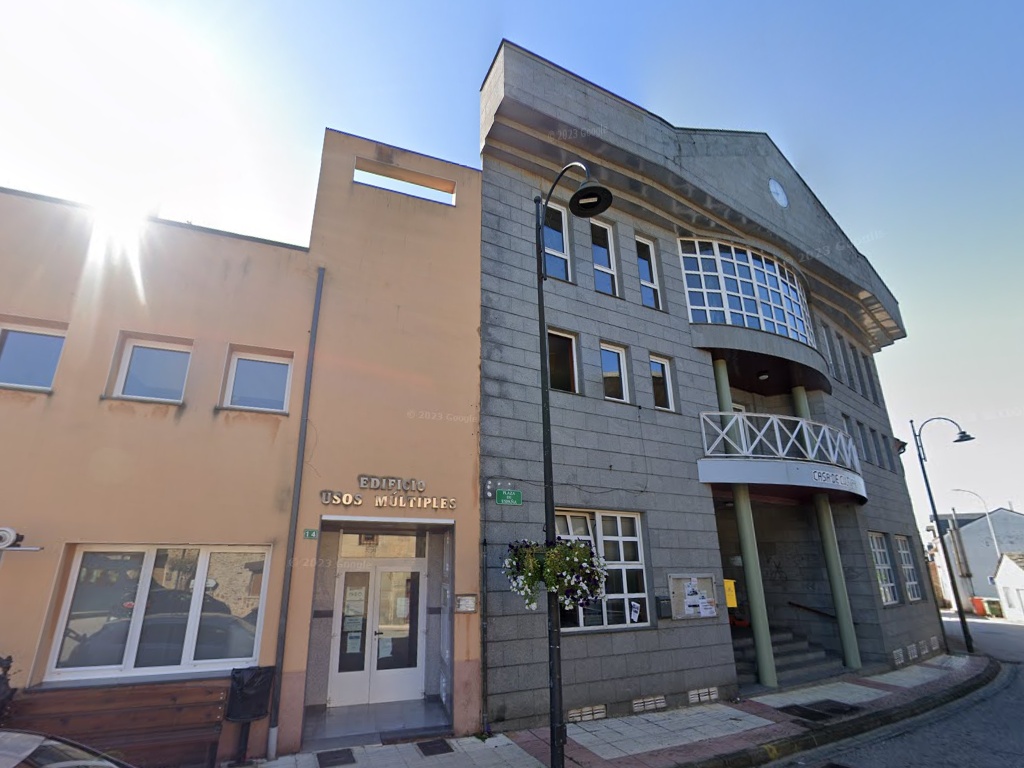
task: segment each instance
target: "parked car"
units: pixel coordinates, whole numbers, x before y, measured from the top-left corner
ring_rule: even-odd
[[[58,765],[62,768],[133,768],[131,765],[83,745],[58,737],[17,730],[0,729],[0,768],[44,768]]]

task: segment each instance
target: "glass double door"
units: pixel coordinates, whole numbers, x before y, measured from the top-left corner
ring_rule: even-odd
[[[331,673],[328,683],[328,706],[381,703],[422,698],[424,693],[424,675],[425,587],[426,563],[422,558],[339,561],[332,639]]]

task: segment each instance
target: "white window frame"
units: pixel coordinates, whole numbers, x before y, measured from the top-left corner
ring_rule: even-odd
[[[164,544],[113,545],[90,545],[78,546],[64,586],[64,596],[56,633],[53,638],[46,674],[46,680],[92,679],[191,674],[200,671],[226,671],[234,668],[256,664],[259,658],[261,638],[265,616],[271,554],[271,547]],[[163,549],[200,549],[194,582],[198,584],[205,584],[211,555],[225,552],[262,556],[264,577],[261,586],[253,652],[250,657],[207,660],[194,660],[171,666],[133,668],[128,662],[134,663],[137,651],[157,551]],[[83,558],[88,552],[110,552],[143,553],[143,558],[126,643],[125,658],[121,665],[96,667],[57,667],[58,660]],[[183,650],[191,648],[190,655],[194,655],[199,623],[202,613],[204,590],[196,588],[193,592]]]
[[[626,356],[626,352],[625,348],[615,345],[607,343],[600,343],[600,350],[601,354],[600,361],[600,366],[602,377],[602,392],[606,401],[630,403],[630,392],[627,377]],[[622,384],[623,398],[610,397],[604,390],[604,352],[608,352],[617,356],[619,368],[619,373]]]
[[[192,360],[193,346],[188,344],[154,341],[138,338],[130,338],[125,341],[113,394],[114,398],[150,402],[158,402],[180,404],[184,402],[184,396]],[[138,347],[188,353],[188,360],[182,385],[180,398],[176,399],[149,397],[124,393],[124,387],[128,372],[133,351]]]
[[[641,304],[655,310],[663,310],[664,304],[661,296],[658,278],[657,260],[654,242],[645,238],[639,237],[635,237],[635,243],[642,243],[647,246],[649,252],[652,281],[647,281],[641,278],[639,280],[641,287]],[[650,307],[643,303],[642,290],[643,286],[652,289],[655,299],[656,307]],[[639,275],[639,263],[641,259],[638,247],[636,253],[638,265],[638,277]]]
[[[563,337],[569,339],[571,343],[571,357],[573,380],[573,386],[572,390],[557,389],[552,386],[551,377],[550,360],[548,368],[548,387],[550,391],[563,392],[577,394],[580,392],[580,385],[579,372],[577,364],[576,336],[570,333],[556,330],[549,328],[548,331],[549,336],[553,335]],[[548,354],[550,358],[550,340],[548,345]]]
[[[916,602],[923,599],[919,578],[910,539],[907,535],[894,535],[896,548],[902,571],[905,591],[909,602]]]
[[[61,350],[54,368],[49,387],[45,387],[0,381],[0,388],[14,389],[37,392],[52,392],[57,370],[60,364],[66,342],[66,329],[53,328],[28,324],[8,323],[1,323],[0,328],[0,353],[2,353],[4,337],[8,332],[58,337],[62,339]]]
[[[625,570],[639,570],[643,576],[644,593],[626,591],[621,593],[606,594],[605,599],[601,600],[602,624],[584,626],[584,609],[576,608],[578,626],[562,626],[561,631],[570,633],[606,630],[610,628],[629,628],[650,626],[654,599],[650,593],[647,577],[641,519],[640,514],[616,511],[605,512],[570,509],[560,509],[556,511],[556,518],[586,517],[589,536],[573,535],[570,520],[566,520],[570,535],[559,534],[559,539],[587,541],[594,548],[595,552],[603,557],[605,537],[603,533],[602,518],[609,516],[619,518],[630,518],[635,520],[636,537],[617,536],[606,538],[617,541],[636,541],[639,561],[608,561],[606,565],[609,571],[620,568],[623,572],[623,587],[626,587],[627,580],[625,574]],[[625,600],[627,607],[625,624],[608,624],[607,603],[608,598]],[[628,605],[631,599],[640,597],[645,601],[647,609],[647,620],[634,622],[630,620]]]
[[[871,553],[882,601],[885,606],[898,604],[899,598],[895,578],[885,534],[869,531],[869,540]]]
[[[550,203],[546,206],[548,211],[556,211],[560,214],[562,221],[563,251],[558,251],[547,246],[546,240],[543,236],[546,225],[546,221],[541,222],[541,233],[544,246],[545,256],[544,275],[552,279],[563,280],[558,275],[549,275],[546,264],[546,260],[548,255],[561,259],[566,262],[566,282],[572,282],[573,278],[572,265],[570,256],[569,233],[568,229],[570,220],[567,209],[555,203]]]
[[[665,411],[674,411],[675,409],[671,364],[669,359],[656,355],[650,355],[650,364],[656,363],[662,366],[664,372],[664,376],[668,399],[668,406],[660,406],[655,402],[654,409]],[[652,399],[653,397],[653,370],[652,372]]]
[[[222,407],[234,410],[246,410],[273,413],[288,413],[289,409],[293,362],[292,358],[280,355],[273,355],[253,353],[237,350],[232,350],[223,400]],[[282,403],[282,408],[278,409],[261,408],[253,406],[238,405],[232,404],[233,392],[237,366],[239,360],[247,360],[259,362],[266,362],[286,365],[288,370],[286,377]]]
[[[607,234],[608,247],[609,267],[605,267],[598,264],[595,259],[593,263],[596,272],[601,272],[610,276],[612,284],[612,292],[608,293],[597,288],[595,280],[595,291],[606,295],[615,296],[619,296],[619,282],[616,267],[616,257],[613,238],[613,230],[611,226],[592,220],[590,220],[592,237],[591,246],[593,256],[593,228],[597,227],[604,230]]]

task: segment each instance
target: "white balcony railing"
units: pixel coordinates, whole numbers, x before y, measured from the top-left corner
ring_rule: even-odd
[[[701,426],[705,456],[720,458],[736,457],[762,459],[778,459],[820,462],[848,469],[860,474],[860,464],[853,438],[844,432],[831,426],[796,417],[740,412],[710,412],[701,414]]]

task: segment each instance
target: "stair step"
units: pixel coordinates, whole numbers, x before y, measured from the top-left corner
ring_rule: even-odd
[[[794,641],[795,637],[791,631],[785,630],[772,630],[770,634],[772,645]],[[754,639],[752,635],[736,637],[735,634],[732,642],[734,649],[754,648]]]
[[[778,643],[773,642],[772,646],[774,655],[777,656],[797,652],[805,651],[811,648],[811,644],[806,640],[794,639],[790,641]],[[756,650],[752,644],[739,649],[734,646],[734,655],[737,660],[751,660],[756,658]]]
[[[830,658],[827,652],[822,648],[808,649],[802,652],[780,654],[774,653],[775,665],[777,670],[800,667],[821,662]],[[736,671],[754,670],[756,658],[736,660]]]

